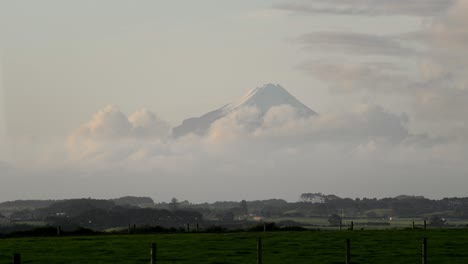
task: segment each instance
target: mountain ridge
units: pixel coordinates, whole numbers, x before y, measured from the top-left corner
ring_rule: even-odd
[[[253,107],[257,108],[262,116],[266,114],[272,107],[283,105],[288,105],[294,108],[300,117],[307,117],[318,114],[302,103],[281,86],[277,84],[273,84],[269,83],[261,87],[258,87],[250,91],[239,100],[233,103],[227,104],[215,110],[209,112],[199,117],[193,117],[184,120],[181,125],[173,128],[172,133],[174,137],[180,137],[192,133],[199,135],[204,135],[209,129],[213,122],[226,116],[231,113],[244,107]]]

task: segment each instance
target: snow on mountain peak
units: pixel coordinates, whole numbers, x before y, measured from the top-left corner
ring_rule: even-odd
[[[284,105],[289,105],[296,109],[301,116],[307,116],[317,114],[309,108],[303,104],[293,96],[286,90],[278,84],[270,84],[255,88],[248,93],[237,102],[224,107],[224,112],[228,113],[237,109],[248,106],[258,108],[261,113],[264,114],[270,109],[275,106]]]

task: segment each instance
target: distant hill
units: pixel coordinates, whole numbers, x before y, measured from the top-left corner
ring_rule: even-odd
[[[137,206],[141,207],[142,206],[153,205],[154,203],[153,199],[148,197],[138,197],[130,196],[126,196],[124,197],[117,198],[115,199],[111,199],[116,205],[125,206]]]
[[[86,199],[69,199],[65,200],[19,200],[0,202],[0,212],[10,212],[28,210],[33,210],[48,207],[55,203],[66,201],[70,202],[76,200],[88,200]],[[155,204],[151,197],[142,197],[126,196],[114,199],[108,200],[112,202],[116,205],[125,206],[142,206]]]
[[[395,199],[401,200],[408,199],[425,199],[425,197],[423,196],[407,195],[398,195],[400,196],[396,196]]]
[[[116,206],[114,202],[107,200],[87,199],[77,199],[63,200],[56,202],[45,208],[42,208],[35,210],[35,214],[39,217],[55,216],[58,215],[76,216],[81,214],[92,209],[101,209],[108,210]]]
[[[57,201],[55,200],[17,200],[13,201],[8,201],[0,203],[0,211],[12,211],[29,210],[33,210],[35,209],[47,207],[51,205]]]

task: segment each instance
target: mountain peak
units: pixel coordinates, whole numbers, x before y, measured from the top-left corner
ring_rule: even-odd
[[[258,87],[254,89],[249,92],[243,97],[241,99],[238,103],[241,104],[253,99],[257,99],[263,97],[268,97],[268,99],[270,99],[274,97],[284,97],[285,95],[289,95],[289,94],[284,88],[279,85],[271,84],[271,83],[265,85],[261,87]]]
[[[181,125],[173,129],[173,135],[176,137],[182,136],[189,133],[193,133],[201,135],[205,134],[209,129],[212,123],[230,113],[245,107],[254,107],[258,109],[262,115],[266,114],[273,107],[284,105],[288,105],[294,108],[300,117],[308,117],[316,114],[315,112],[303,104],[293,96],[285,89],[279,85],[269,83],[261,87],[257,87],[249,92],[239,100],[237,102],[226,105],[216,110],[210,112],[200,117],[185,119]]]
[[[252,92],[261,93],[259,92],[264,92],[271,93],[278,92],[287,93],[287,91],[282,87],[278,84],[276,84],[268,83],[261,87],[258,87],[250,91]]]
[[[229,105],[225,107],[225,111],[230,112],[239,108],[248,106],[253,107],[257,107],[263,114],[273,107],[281,105],[290,105],[298,110],[299,114],[304,116],[308,116],[317,114],[309,108],[303,104],[293,96],[285,89],[282,86],[269,83],[261,87],[258,87],[252,90],[243,97],[237,102]]]

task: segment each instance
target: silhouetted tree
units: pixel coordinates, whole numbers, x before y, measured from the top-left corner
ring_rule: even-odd
[[[248,213],[248,207],[247,202],[246,200],[242,200],[240,203],[240,206],[243,210],[243,212],[246,216]]]
[[[333,214],[328,218],[328,223],[329,221],[330,225],[335,226],[339,226],[342,219],[339,215],[335,214]]]
[[[172,198],[170,204],[169,203],[169,208],[172,210],[177,210],[179,207],[179,203],[177,198]]]

